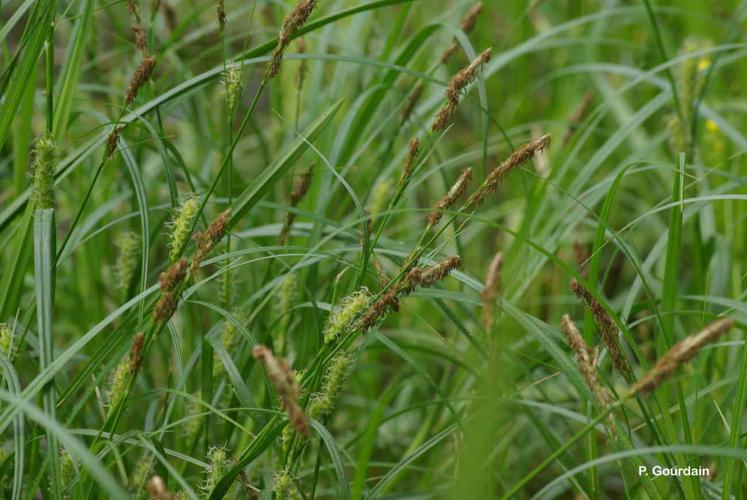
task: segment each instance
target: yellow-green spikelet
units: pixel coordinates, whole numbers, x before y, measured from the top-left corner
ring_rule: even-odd
[[[190,195],[182,201],[175,212],[171,223],[170,248],[169,259],[171,263],[176,262],[179,256],[180,251],[189,238],[193,223],[199,209],[199,203],[195,195]]]
[[[339,306],[334,309],[330,315],[324,331],[324,342],[329,344],[345,333],[349,332],[360,315],[365,311],[369,304],[370,300],[370,295],[367,289],[363,288],[344,298]]]
[[[316,419],[330,414],[346,386],[354,359],[353,355],[343,352],[335,356],[331,361],[325,373],[321,392],[314,394],[311,399],[307,413],[310,417]]]

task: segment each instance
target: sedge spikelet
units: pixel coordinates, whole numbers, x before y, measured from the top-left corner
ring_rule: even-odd
[[[273,490],[276,500],[297,500],[301,498],[301,496],[287,468],[277,472],[273,479]]]
[[[115,266],[116,287],[120,290],[127,291],[135,275],[139,261],[140,241],[139,236],[135,233],[131,231],[126,231],[118,235],[115,240],[115,245],[118,251]]]
[[[235,324],[231,321],[226,321],[221,332],[220,337],[221,341],[227,352],[232,353],[236,346],[238,339],[237,334],[238,330]],[[214,352],[213,369],[213,378],[218,379],[223,375],[225,368],[216,352]],[[243,322],[243,315],[239,312],[234,312],[234,314],[240,322]]]
[[[219,28],[219,34],[222,35],[224,31],[226,22],[226,14],[225,9],[224,0],[216,0],[216,11]]]
[[[295,375],[288,364],[284,359],[275,357],[271,351],[265,346],[261,345],[254,345],[252,353],[253,357],[262,363],[265,367],[268,378],[278,394],[281,400],[282,405],[289,418],[290,423],[297,432],[305,437],[311,434],[307,419],[299,403],[300,393],[300,387],[295,379]]]
[[[472,62],[466,67],[459,71],[452,79],[445,92],[446,102],[437,115],[430,129],[432,133],[443,130],[451,120],[457,108],[461,94],[469,84],[475,81],[482,66],[488,62],[491,57],[492,49],[489,48],[484,51]]]
[[[368,212],[371,218],[375,218],[385,210],[388,204],[389,196],[392,192],[393,184],[391,178],[385,177],[379,180],[375,185],[372,191],[368,205]]]
[[[311,418],[317,419],[331,414],[347,383],[354,360],[353,355],[342,352],[333,357],[328,366],[325,372],[321,392],[313,395],[310,401],[307,413]]]
[[[125,98],[125,106],[129,106],[135,99],[139,91],[145,83],[149,80],[156,65],[156,56],[145,56],[132,76]]]
[[[400,125],[401,125],[407,122],[411,116],[417,104],[423,93],[425,88],[423,84],[419,83],[408,96],[403,108],[400,121]]]
[[[461,21],[461,31],[466,34],[469,34],[474,28],[477,22],[477,18],[482,11],[483,7],[482,2],[476,2],[464,16]],[[450,45],[445,49],[440,58],[441,63],[443,64],[447,63],[450,58],[458,49],[458,42],[456,38],[453,38]]]
[[[108,401],[109,415],[112,414],[124,397],[129,383],[129,361],[125,360],[118,364],[112,376],[108,393]]]
[[[199,203],[197,197],[193,195],[189,195],[183,199],[175,211],[170,226],[169,251],[169,259],[172,263],[176,261],[183,247],[187,241],[195,218],[199,209]]]
[[[439,200],[434,209],[428,216],[427,220],[428,226],[435,226],[441,219],[443,215],[443,211],[448,209],[464,194],[472,180],[472,168],[467,168],[462,171],[455,182],[444,197]]]
[[[505,160],[500,165],[490,172],[478,189],[469,197],[465,205],[469,209],[477,208],[484,200],[487,196],[495,192],[498,187],[507,174],[517,167],[524,164],[533,157],[535,153],[542,151],[548,148],[551,140],[550,134],[546,134],[538,138],[533,139],[518,148]]]
[[[153,314],[154,320],[159,322],[168,320],[173,314],[177,307],[179,295],[179,287],[186,279],[189,265],[186,259],[182,258],[173,264],[165,271],[159,275],[159,282],[161,295],[159,300],[154,307]]]
[[[60,448],[60,476],[61,484],[66,485],[70,484],[78,477],[79,465],[76,461],[65,448]]]
[[[575,356],[578,367],[587,385],[598,402],[603,408],[609,405],[610,401],[609,395],[599,382],[591,354],[592,352],[591,348],[586,344],[576,326],[568,314],[562,316],[561,323],[562,330],[567,340],[569,345]]]
[[[13,353],[13,342],[14,338],[13,331],[7,323],[0,323],[0,350],[6,357],[11,358]]]
[[[414,137],[409,141],[408,150],[403,165],[402,172],[399,179],[397,188],[400,192],[409,181],[412,175],[415,161],[418,156],[420,148],[420,141],[418,137]]]
[[[294,181],[293,187],[290,198],[290,206],[295,208],[309,191],[312,182],[314,165],[312,163],[305,172]],[[285,218],[284,223],[279,234],[279,245],[287,245],[292,226],[296,216],[295,212],[288,211]]]
[[[297,5],[285,18],[279,32],[277,44],[273,52],[271,60],[268,65],[266,75],[267,79],[274,78],[279,72],[282,61],[283,55],[288,45],[298,30],[304,26],[317,4],[317,0],[301,0]]]
[[[138,333],[135,337],[128,358],[118,364],[113,374],[108,395],[109,409],[110,414],[115,410],[126,394],[129,383],[137,374],[142,364],[142,354],[144,343],[144,333]]]
[[[273,345],[277,353],[282,356],[286,354],[288,337],[288,331],[292,317],[291,312],[293,306],[298,285],[298,277],[293,273],[289,273],[282,281],[279,288],[278,297],[276,304],[277,314],[279,318],[278,334],[274,340]]]
[[[229,64],[225,71],[223,76],[226,99],[227,106],[229,110],[233,110],[238,100],[241,90],[241,67],[237,64]]]
[[[618,336],[618,331],[613,319],[600,303],[593,297],[589,291],[574,279],[570,282],[570,287],[574,294],[585,303],[591,312],[599,328],[602,340],[610,355],[613,364],[616,369],[627,381],[631,381],[633,378],[632,370],[626,357],[623,355]]]
[[[208,467],[205,471],[205,476],[204,480],[200,486],[203,493],[206,498],[210,494],[223,476],[231,466],[232,461],[225,447],[210,447],[207,456]]]
[[[709,324],[700,332],[689,336],[676,344],[663,356],[659,359],[651,370],[631,387],[630,394],[632,395],[651,392],[669,378],[676,369],[693,358],[705,346],[715,341],[734,326],[734,321],[728,318],[718,320]]]
[[[448,276],[454,269],[460,265],[461,261],[460,256],[452,256],[434,265],[424,268],[412,267],[398,283],[394,285],[377,300],[371,304],[361,316],[356,325],[363,333],[383,321],[390,311],[399,311],[399,299],[410,295],[417,287],[428,287]]]
[[[145,453],[137,460],[133,471],[129,474],[129,478],[127,484],[129,491],[133,493],[135,498],[140,498],[142,490],[146,485],[147,480],[151,476],[151,472],[153,464],[153,457]]]
[[[53,208],[54,204],[54,177],[56,165],[56,149],[52,140],[48,138],[41,138],[36,143],[34,151],[33,176],[34,194],[34,199],[36,203],[36,207],[43,209]]]
[[[147,51],[147,38],[142,28],[141,19],[141,12],[139,2],[138,0],[127,0],[127,9],[131,19],[133,34],[136,48],[144,55]]]
[[[487,330],[491,327],[494,321],[494,314],[495,302],[498,295],[503,264],[503,253],[498,251],[492,259],[487,272],[484,286],[481,295],[483,305],[482,318],[483,327]]]
[[[112,158],[117,149],[118,143],[122,128],[122,126],[115,126],[107,138],[105,149],[105,159],[109,159]]]
[[[324,331],[324,342],[329,344],[353,329],[358,318],[366,309],[369,305],[371,298],[370,294],[366,288],[362,288],[344,298],[338,306],[333,309],[327,321]]]
[[[193,238],[197,243],[197,248],[190,267],[190,272],[194,273],[197,269],[202,261],[207,255],[223,237],[228,227],[231,213],[230,209],[227,209],[222,212],[210,223],[205,231],[195,233]]]

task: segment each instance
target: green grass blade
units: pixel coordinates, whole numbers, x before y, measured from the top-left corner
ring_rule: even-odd
[[[55,240],[54,209],[37,209],[34,213],[34,244],[35,290],[37,309],[37,316],[40,371],[44,371],[53,363],[54,355],[53,320]],[[47,456],[50,467],[51,485],[54,498],[62,498],[62,486],[60,477],[59,454],[56,434],[48,431],[48,452]],[[50,420],[55,420],[56,399],[54,389],[54,379],[51,379],[44,391],[44,411]]]

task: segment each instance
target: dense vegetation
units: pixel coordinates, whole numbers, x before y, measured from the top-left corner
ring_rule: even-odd
[[[526,498],[742,498],[747,492],[744,407],[747,399],[747,171],[745,164],[746,3],[735,0],[625,1],[317,0],[121,0],[6,0],[0,6],[0,488],[6,498]],[[699,469],[700,475],[655,476],[653,466]]]

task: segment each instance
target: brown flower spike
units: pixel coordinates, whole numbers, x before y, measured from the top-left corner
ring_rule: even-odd
[[[468,35],[474,28],[476,26],[477,18],[482,11],[483,7],[482,2],[478,2],[471,7],[471,8],[462,19],[461,24],[461,31]],[[447,63],[450,58],[458,49],[458,42],[456,38],[453,38],[450,45],[444,51],[441,56],[440,60],[443,64]]]
[[[602,407],[608,406],[610,402],[610,397],[606,390],[601,386],[594,366],[594,362],[591,348],[586,344],[576,326],[568,314],[562,316],[561,323],[561,328],[566,338],[571,349],[575,355],[579,370],[592,393]]]
[[[361,316],[358,323],[359,329],[364,333],[383,320],[390,311],[398,311],[400,298],[408,297],[417,287],[427,287],[443,279],[461,264],[460,256],[452,256],[437,264],[422,269],[416,266],[410,269],[399,283],[393,286],[368,308]]]
[[[493,258],[488,268],[484,287],[481,294],[483,305],[482,322],[485,329],[489,329],[494,320],[494,315],[495,301],[498,295],[504,258],[502,252],[497,252]]]
[[[284,359],[275,357],[269,348],[263,345],[254,345],[252,353],[254,358],[264,364],[268,378],[280,397],[283,407],[289,417],[290,422],[293,428],[300,434],[306,436],[310,436],[310,430],[307,419],[299,403],[300,393],[300,388],[290,367]]]
[[[467,200],[466,205],[467,209],[473,209],[480,205],[488,195],[494,193],[507,174],[517,167],[525,163],[533,157],[535,153],[545,150],[550,145],[551,137],[549,133],[524,144],[514,151],[511,155],[492,171],[488,175],[481,185]]]
[[[715,341],[734,326],[734,321],[728,318],[715,321],[709,324],[701,332],[689,336],[676,344],[661,358],[657,362],[650,372],[633,385],[631,389],[631,395],[651,392],[664,382],[680,366],[690,360],[706,345]]]
[[[484,51],[471,63],[465,68],[459,71],[452,79],[445,92],[446,102],[437,115],[430,129],[432,133],[443,130],[451,120],[459,103],[460,95],[469,84],[475,81],[482,66],[488,62],[491,57],[492,49],[489,48]]]
[[[574,279],[570,284],[571,289],[576,296],[584,302],[591,312],[599,328],[601,337],[604,344],[610,354],[614,367],[620,372],[627,381],[631,381],[633,378],[632,370],[628,361],[623,354],[618,337],[618,330],[611,316],[591,294],[586,288],[581,285]]]
[[[156,56],[148,56],[143,59],[133,75],[131,79],[125,99],[125,106],[129,106],[133,102],[142,86],[149,80],[156,65]]]
[[[398,190],[401,190],[405,184],[409,181],[412,174],[414,163],[419,153],[420,145],[420,139],[414,136],[410,141],[408,147],[408,151],[403,165],[403,169],[398,184]]]
[[[443,215],[443,211],[449,208],[464,194],[472,180],[472,171],[470,167],[462,171],[455,182],[444,197],[442,197],[436,205],[434,209],[428,216],[427,221],[429,226],[435,226],[441,219]]]
[[[306,194],[311,186],[313,169],[314,167],[312,164],[304,173],[295,180],[290,198],[290,207],[296,207]],[[286,215],[285,220],[279,235],[279,245],[286,245],[288,241],[289,233],[295,219],[296,214],[292,212],[288,212]]]
[[[406,123],[412,114],[414,110],[417,103],[422,95],[425,87],[422,83],[416,84],[416,86],[407,98],[404,105],[400,121],[400,125]]]
[[[317,4],[317,0],[301,0],[298,4],[285,18],[279,32],[277,45],[273,51],[272,58],[267,69],[267,78],[274,78],[279,72],[282,61],[283,55],[293,36],[307,21]]]

